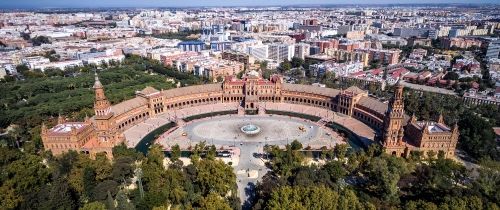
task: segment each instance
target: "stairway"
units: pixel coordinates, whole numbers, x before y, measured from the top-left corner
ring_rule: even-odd
[[[262,115],[261,116],[266,114],[266,110],[265,110],[264,106],[259,106],[258,109],[258,115]]]
[[[245,110],[242,106],[238,106],[238,115],[240,116],[244,116],[245,114]]]

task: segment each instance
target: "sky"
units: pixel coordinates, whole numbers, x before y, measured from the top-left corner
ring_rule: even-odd
[[[498,4],[498,0],[421,0],[417,1],[413,0],[0,0],[0,8],[79,8],[116,7],[187,7],[210,6],[267,6],[280,5],[284,6],[289,5],[306,4],[404,4],[427,3],[494,3]]]

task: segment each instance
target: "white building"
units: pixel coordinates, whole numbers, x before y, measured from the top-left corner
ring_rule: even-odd
[[[27,66],[27,67],[31,69],[35,69],[36,67],[41,65],[50,63],[50,61],[49,59],[42,56],[35,56],[31,57],[26,57],[22,59],[22,63]]]
[[[82,61],[84,62],[82,63],[87,64],[100,65],[104,63],[110,63],[110,61],[118,62],[122,62],[125,58],[125,56],[123,55],[113,55],[109,56],[106,56],[89,58]]]
[[[295,45],[295,48],[294,57],[299,57],[297,58],[305,59],[305,55],[306,56],[310,55],[310,45],[305,43],[299,43]]]
[[[323,75],[327,72],[331,72],[335,74],[336,77],[346,76],[350,74],[358,72],[363,71],[363,63],[361,62],[343,63],[327,62],[323,62],[325,63],[309,65],[311,66],[309,68],[313,76],[319,77]]]
[[[236,52],[241,52],[243,53],[248,51],[250,47],[258,46],[262,46],[262,41],[254,39],[250,39],[239,42],[236,42],[231,45],[231,50],[238,51]],[[267,46],[266,47],[267,49]]]
[[[81,66],[83,66],[83,62],[80,60],[69,60],[67,61],[53,62],[39,65],[35,66],[34,70],[35,69],[41,69],[39,70],[44,71],[47,69],[59,69],[64,70],[67,68]]]
[[[269,57],[267,58],[274,60],[278,62],[278,63],[283,61],[286,59],[290,61],[294,55],[295,50],[294,45],[284,44],[270,44],[269,47]]]
[[[248,54],[252,55],[253,56],[258,60],[264,60],[268,58],[269,56],[269,50],[268,45],[258,45],[254,46],[249,46],[248,49]]]
[[[488,45],[487,51],[486,54],[486,59],[499,58],[500,52],[500,39],[496,39],[498,40],[492,40]]]

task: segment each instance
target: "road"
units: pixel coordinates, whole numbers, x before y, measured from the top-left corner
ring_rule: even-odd
[[[402,85],[411,89],[428,92],[432,92],[437,93],[451,95],[457,95],[454,91],[442,88],[435,87],[423,85],[415,84],[406,82],[401,80],[401,83]]]
[[[238,145],[241,151],[240,156],[240,161],[238,166],[234,167],[234,171],[237,176],[237,183],[239,196],[243,207],[243,209],[249,209],[254,196],[255,190],[256,185],[258,181],[262,180],[262,177],[266,174],[269,169],[265,166],[263,161],[259,158],[256,158],[252,155],[255,153],[262,153],[263,148],[264,144],[256,142],[249,143],[245,143],[242,145]],[[258,177],[249,177],[250,170],[258,173]]]

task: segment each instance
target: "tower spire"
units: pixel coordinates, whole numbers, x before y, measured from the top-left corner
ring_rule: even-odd
[[[100,81],[96,70],[95,72],[95,80],[93,88],[95,89],[102,88],[103,88],[103,86]]]
[[[93,88],[95,92],[95,95],[94,108],[96,116],[99,117],[107,116],[111,113],[110,108],[111,104],[110,103],[107,99],[105,95],[104,88],[98,77],[97,72],[95,72],[95,80]]]
[[[402,141],[402,137],[404,136],[403,124],[404,118],[404,108],[403,87],[398,80],[395,86],[394,94],[389,103],[389,105],[384,118],[384,130],[382,138],[384,145],[393,146],[401,146]]]
[[[61,124],[65,123],[65,119],[59,112],[58,119],[57,123],[59,124]]]
[[[437,119],[438,123],[443,124],[444,124],[444,120],[443,115],[441,112],[438,117],[438,121]]]

